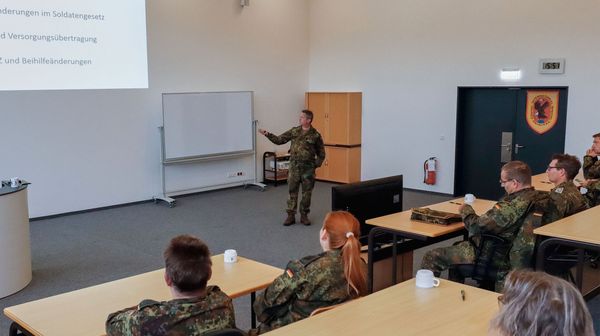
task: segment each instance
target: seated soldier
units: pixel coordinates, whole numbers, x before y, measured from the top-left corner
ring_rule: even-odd
[[[556,208],[555,218],[548,218],[547,223],[563,218],[587,209],[588,205],[583,195],[579,191],[573,182],[581,167],[579,160],[574,156],[566,154],[555,154],[546,171],[548,178],[555,186],[550,192],[550,197]]]
[[[587,202],[581,194],[573,182],[573,180],[579,171],[581,165],[578,159],[574,156],[566,154],[555,154],[552,159],[546,171],[548,178],[555,186],[548,194],[548,199],[539,198],[536,202],[534,211],[539,213],[540,217],[537,224],[533,224],[534,220],[526,219],[523,226],[519,231],[513,243],[510,253],[510,259],[511,269],[532,268],[533,264],[533,253],[535,245],[535,237],[533,230],[538,227],[587,209],[588,207]],[[567,250],[554,252],[567,252]]]
[[[366,265],[360,257],[361,244],[358,239],[360,235],[360,225],[357,219],[347,211],[335,211],[327,214],[324,220],[319,237],[323,253],[291,261],[287,264],[285,272],[274,280],[262,293],[258,295],[253,307],[258,319],[261,323],[257,329],[250,330],[250,335],[261,334],[308,317],[316,309],[335,305],[365,295],[367,291],[366,274]]]
[[[438,276],[444,270],[454,265],[463,264],[474,264],[476,246],[472,244],[479,244],[481,234],[493,234],[512,242],[521,226],[533,202],[539,197],[539,193],[531,185],[531,170],[526,163],[519,161],[513,161],[504,165],[501,170],[500,179],[501,186],[505,189],[506,195],[488,211],[479,217],[470,205],[461,205],[460,212],[465,226],[469,233],[470,240],[461,242],[453,246],[438,248],[428,251],[423,258],[421,268],[432,270]],[[501,269],[508,269],[508,256],[505,260],[494,260],[494,264]]]
[[[136,306],[110,314],[106,322],[106,331],[108,336],[167,335],[202,335],[208,332],[229,328],[235,328],[235,320],[233,307],[231,299],[216,286],[206,286],[212,274],[209,248],[198,238],[188,235],[182,235],[173,238],[164,253],[165,265],[165,283],[170,289],[174,300],[159,302],[145,299]]]
[[[600,161],[598,161],[598,157],[600,154],[600,133],[598,133],[593,135],[593,143],[590,149],[587,150],[583,162],[583,171],[585,179],[600,179]]]

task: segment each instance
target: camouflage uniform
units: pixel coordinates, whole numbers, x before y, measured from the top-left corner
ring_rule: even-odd
[[[318,308],[338,304],[353,298],[349,293],[349,286],[344,274],[343,262],[340,249],[324,252],[315,256],[309,256],[302,259],[289,262],[284,273],[274,280],[272,284],[256,297],[254,308],[258,319],[261,323],[257,330],[252,330],[250,334],[263,333],[305,318],[309,316],[311,312]]]
[[[555,218],[559,217],[559,212],[556,206],[556,203],[552,201],[548,192],[538,191],[538,195],[533,202],[533,206],[530,211],[526,216],[514,240],[509,253],[510,269],[515,269],[532,268],[533,256],[536,241],[536,237],[532,230],[546,224]],[[503,282],[505,274],[501,274],[500,281]]]
[[[552,189],[549,193],[551,199],[556,209],[555,218],[550,217],[547,221],[546,219],[545,224],[574,214],[589,208],[585,198],[580,192],[579,190],[571,180],[560,184]]]
[[[294,215],[298,206],[298,195],[301,183],[302,185],[302,199],[300,205],[300,213],[305,215],[310,212],[311,196],[315,181],[315,169],[321,166],[325,158],[325,153],[324,144],[321,136],[317,130],[312,127],[308,131],[303,131],[301,126],[293,128],[278,136],[267,132],[266,136],[270,141],[278,145],[284,144],[291,141],[290,154],[290,165],[288,175],[289,197],[287,204],[287,212]]]
[[[587,191],[587,193],[583,195],[586,199],[590,207],[594,207],[595,206],[600,205],[600,180],[599,180],[590,184],[586,187]]]
[[[527,188],[505,196],[491,209],[481,216],[477,215],[472,207],[468,205],[464,206],[461,212],[464,224],[475,244],[478,244],[480,235],[484,233],[489,234],[493,234],[512,242],[521,226],[526,214],[529,209],[532,202],[538,197],[539,193],[532,188]],[[423,258],[421,268],[432,270],[438,277],[440,272],[448,268],[453,265],[462,264],[473,264],[475,261],[475,246],[469,241],[464,241],[455,245],[447,247],[437,248],[427,252]],[[509,269],[508,260],[495,260],[495,266],[500,269]]]
[[[208,286],[206,290],[206,296],[198,298],[188,298],[159,302],[151,300],[144,300],[137,307],[129,308],[110,314],[106,322],[106,331],[108,336],[133,336],[142,335],[147,336],[162,335],[177,336],[202,335],[211,331],[229,328],[235,328],[235,320],[233,307],[231,299],[216,286]]]
[[[586,179],[596,179],[600,178],[600,162],[596,156],[585,155],[584,158],[582,166],[585,180]]]

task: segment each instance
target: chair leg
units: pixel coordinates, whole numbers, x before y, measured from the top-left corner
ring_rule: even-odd
[[[566,279],[572,283],[572,284],[576,285],[576,282],[574,277],[571,271],[572,270],[567,270],[567,275],[568,279]]]

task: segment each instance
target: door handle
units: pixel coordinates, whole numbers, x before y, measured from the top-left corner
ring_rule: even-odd
[[[515,154],[518,154],[520,148],[524,148],[527,146],[519,145],[520,144],[515,144]]]

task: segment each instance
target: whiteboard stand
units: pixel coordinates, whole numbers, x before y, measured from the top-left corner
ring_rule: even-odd
[[[161,169],[162,191],[162,195],[154,196],[153,199],[154,203],[161,201],[167,202],[170,208],[174,207],[176,203],[176,200],[172,198],[167,196],[166,188],[165,173],[165,148],[164,133],[164,129],[163,125],[158,127],[160,133],[161,139]]]
[[[263,183],[257,181],[258,172],[257,171],[257,160],[256,140],[257,128],[258,120],[253,120],[253,138],[254,160],[254,181],[255,182],[243,184],[245,189],[251,186],[256,186],[258,187],[260,191],[264,191],[267,185]]]

